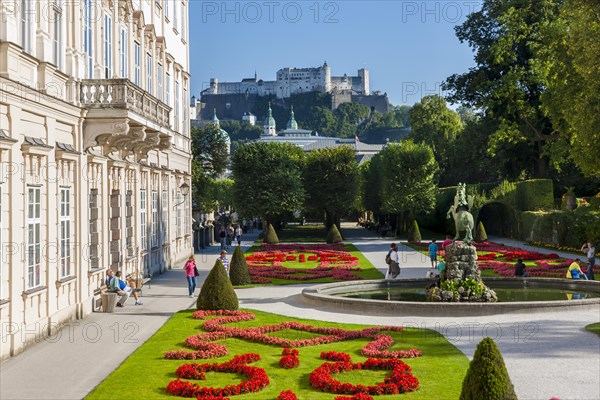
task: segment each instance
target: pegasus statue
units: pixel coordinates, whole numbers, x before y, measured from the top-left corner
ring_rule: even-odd
[[[466,232],[463,241],[468,244],[472,244],[473,238],[474,220],[472,214],[468,211],[472,209],[474,197],[470,195],[466,195],[466,183],[458,183],[457,193],[454,198],[454,203],[450,208],[447,214],[448,218],[453,218],[455,222],[456,234],[454,240],[460,240],[460,234],[463,230]]]

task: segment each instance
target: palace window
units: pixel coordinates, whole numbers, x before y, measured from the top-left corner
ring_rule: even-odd
[[[121,35],[120,41],[121,49],[121,78],[128,78],[128,37],[126,28],[122,27],[120,35]]]
[[[187,40],[186,29],[187,31],[186,10],[186,4],[182,1],[181,8],[181,31],[182,39]]]
[[[93,4],[93,0],[83,0],[83,38],[84,56],[86,63],[86,78],[91,79],[93,78],[93,17],[94,19],[93,13],[94,9]]]
[[[146,228],[147,230],[146,213],[146,201],[147,203],[146,194],[146,190],[142,189],[140,192],[140,218],[141,240],[141,249],[146,251],[147,247],[147,235]]]
[[[112,47],[113,41],[112,20],[111,16],[105,13],[104,20],[104,66],[105,78],[108,79],[112,78]]]
[[[178,191],[177,190],[176,201],[177,206],[176,215],[176,233],[177,237],[181,237],[182,235],[182,194]]]
[[[174,6],[173,13],[173,29],[177,30],[178,28],[178,1],[174,1],[173,6]]]
[[[125,229],[126,237],[126,251],[127,257],[132,257],[135,255],[135,251],[133,243],[134,235],[132,219],[133,217],[133,206],[132,201],[133,197],[133,193],[131,190],[127,190],[125,197],[125,219],[126,231]]]
[[[166,104],[169,106],[171,106],[171,98],[170,94],[171,84],[171,78],[169,73],[166,73]]]
[[[72,230],[71,217],[71,192],[70,188],[61,188],[60,191],[59,226],[60,244],[59,248],[60,250],[60,257],[59,261],[60,269],[60,277],[63,278],[71,275],[71,234]]]
[[[152,77],[153,73],[153,61],[152,63],[153,58],[151,54],[147,53],[146,65],[147,69],[147,85],[146,89],[151,95],[153,92],[153,81]]]
[[[158,215],[159,202],[158,197],[158,191],[152,191],[152,220],[151,241],[151,245],[153,248],[158,246],[158,226],[159,222]]]
[[[164,0],[164,10],[165,16],[168,20],[170,16],[169,13],[170,9],[169,4],[170,0]]]
[[[0,299],[4,299],[4,291],[5,293],[4,287],[3,270],[4,266],[3,251],[3,238],[2,215],[3,211],[2,204],[2,187],[0,184]]]
[[[179,132],[180,112],[180,86],[179,82],[175,82],[175,100],[174,119],[175,117],[174,129],[178,132]]]
[[[99,224],[98,192],[98,189],[91,189],[89,195],[89,241],[90,239],[89,247],[90,269],[94,270],[99,268],[99,232],[98,228]]]
[[[42,190],[38,187],[27,187],[27,216],[26,220],[27,234],[27,289],[40,286],[41,282],[41,237],[41,203],[40,199]]]
[[[53,61],[59,70],[61,70],[63,66],[62,63],[63,56],[62,43],[62,10],[57,2],[55,2],[52,8],[53,20]]]
[[[21,45],[26,53],[32,53],[32,32],[31,28],[32,22],[32,12],[35,16],[35,3],[31,3],[32,5],[30,7],[30,0],[21,0],[20,5],[20,23]]]
[[[159,63],[157,67],[157,96],[160,101],[163,101],[163,68],[162,64]]]
[[[167,191],[166,189],[162,191],[162,240],[165,244],[168,240],[168,189]]]
[[[139,86],[140,86],[141,82],[141,50],[139,42],[135,42],[134,45],[134,83]]]

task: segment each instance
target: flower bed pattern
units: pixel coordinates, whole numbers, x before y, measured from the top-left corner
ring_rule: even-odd
[[[514,264],[519,257],[524,261],[533,261],[537,266],[527,268],[529,276],[535,277],[558,278],[565,278],[568,267],[575,260],[571,259],[561,259],[557,254],[553,253],[546,254],[533,251],[525,250],[492,242],[473,243],[478,252],[487,252],[483,254],[478,254],[478,265],[480,270],[492,270],[500,276],[514,276],[515,267]],[[411,243],[420,248],[426,249],[429,243],[425,242]],[[587,272],[588,265],[581,264],[581,268],[583,272]]]
[[[224,363],[202,364],[186,364],[178,368],[176,373],[180,378],[193,379],[205,379],[205,372],[209,371],[231,373],[237,373],[245,375],[248,379],[236,385],[229,385],[222,388],[202,387],[196,383],[185,381],[178,379],[170,382],[167,386],[166,391],[173,395],[183,397],[204,397],[208,396],[215,397],[236,395],[260,391],[269,384],[269,379],[265,370],[257,367],[248,366],[247,363],[260,360],[260,355],[250,353],[245,355],[236,356],[231,360]]]
[[[251,277],[253,283],[271,283],[272,278],[288,280],[302,281],[326,278],[330,278],[336,281],[363,279],[351,271],[359,271],[358,264],[358,259],[345,250],[343,244],[286,244],[270,245],[263,242],[262,249],[246,257]],[[317,266],[311,269],[286,267],[282,263],[296,261],[302,263],[309,261],[318,262]]]
[[[370,395],[399,394],[418,390],[419,384],[418,379],[412,375],[410,367],[402,361],[397,359],[381,359],[369,358],[363,363],[342,362],[324,363],[310,374],[309,380],[314,389],[330,393],[355,395],[359,393],[366,393]],[[391,376],[385,378],[384,381],[375,385],[356,385],[349,383],[343,383],[333,377],[332,375],[353,370],[392,370]]]
[[[397,358],[402,357],[417,357],[421,355],[420,350],[394,351],[385,350],[393,344],[393,340],[389,335],[381,334],[381,331],[403,331],[402,327],[389,326],[373,327],[357,330],[347,330],[339,328],[320,327],[294,322],[285,322],[268,326],[241,328],[223,326],[230,323],[253,320],[256,316],[250,312],[219,310],[200,310],[193,313],[193,318],[204,320],[208,317],[215,317],[204,322],[202,328],[208,332],[188,337],[184,343],[197,351],[191,352],[181,350],[165,352],[165,359],[188,359],[220,357],[228,351],[226,345],[211,343],[212,341],[234,337],[260,343],[284,347],[280,364],[283,368],[295,368],[300,364],[299,351],[293,348],[370,337],[375,339],[362,348],[363,355],[389,358],[369,358],[365,363],[352,363],[349,354],[330,351],[321,353],[321,358],[334,361],[333,363],[324,363],[310,374],[310,382],[313,387],[322,391],[339,394],[354,395],[348,399],[364,400],[369,399],[371,395],[404,393],[418,389],[419,381],[412,374],[409,366]],[[198,364],[184,364],[175,371],[178,378],[167,385],[166,391],[173,395],[183,397],[196,397],[200,399],[224,399],[228,396],[260,391],[269,384],[269,377],[264,369],[246,365],[261,359],[258,354],[251,353],[236,356],[226,363]],[[337,381],[331,375],[346,371],[367,369],[380,370],[392,370],[391,375],[378,385],[354,385]],[[204,380],[208,371],[244,374],[248,379],[237,385],[229,385],[222,388],[203,387],[198,384],[180,379]],[[289,329],[321,334],[322,336],[309,339],[289,340],[265,334],[279,331]],[[297,396],[292,392],[283,390],[277,398],[283,400],[293,400]]]

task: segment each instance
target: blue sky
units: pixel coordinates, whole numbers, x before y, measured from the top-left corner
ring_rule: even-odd
[[[473,65],[473,54],[466,44],[461,44],[455,36],[454,26],[463,22],[469,12],[480,9],[480,1],[363,1],[207,1],[191,0],[190,5],[190,54],[192,81],[192,94],[198,96],[201,90],[206,87],[212,76],[222,81],[239,81],[257,72],[259,79],[274,80],[277,69],[285,67],[312,67],[322,65],[326,59],[334,76],[355,75],[358,69],[365,67],[370,71],[371,90],[387,92],[392,105],[413,104],[428,94],[442,94],[439,84],[451,74],[464,72]]]

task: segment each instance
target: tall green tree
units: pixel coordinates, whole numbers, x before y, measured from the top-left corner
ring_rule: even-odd
[[[536,70],[533,63],[534,51],[540,39],[540,34],[546,26],[554,21],[558,16],[559,5],[563,0],[484,0],[480,11],[470,14],[465,22],[455,28],[457,36],[461,42],[467,42],[475,53],[475,66],[466,73],[451,75],[442,87],[449,92],[448,99],[454,103],[459,103],[482,110],[485,117],[492,119],[499,124],[488,140],[489,150],[492,155],[502,144],[515,145],[524,143],[531,148],[529,171],[536,177],[545,177],[548,173],[548,161],[544,154],[545,146],[556,138],[554,134],[551,121],[541,108],[541,96],[546,86],[543,78]],[[524,156],[512,151],[512,160]]]
[[[381,153],[381,165],[383,173],[382,184],[382,212],[402,216],[403,231],[406,231],[407,223],[414,218],[417,214],[434,210],[436,188],[434,177],[439,168],[434,157],[433,151],[429,145],[422,143],[414,143],[411,139],[397,143],[390,143]]]
[[[218,202],[214,185],[215,179],[224,173],[228,162],[228,139],[215,125],[208,125],[202,128],[195,127],[191,129],[192,147],[192,197],[196,205],[203,211],[214,211]]]
[[[559,167],[567,160],[573,161],[585,175],[592,177],[600,177],[600,170],[598,164],[600,148],[600,3],[586,0],[564,0],[559,17],[546,27],[539,45],[536,49],[537,61],[536,66],[545,79],[547,89],[542,96],[542,103],[545,110],[552,119],[553,126],[560,139],[552,147],[549,152],[555,165]]]
[[[327,229],[334,223],[339,226],[340,217],[349,211],[354,209],[355,203],[359,188],[359,171],[354,149],[350,146],[342,146],[313,151],[308,154],[304,170],[304,176],[307,207],[313,210],[320,210],[325,212]]]
[[[304,157],[304,153],[301,148],[288,143],[266,142],[255,142],[243,145],[232,155],[232,169],[234,181],[233,190],[234,206],[241,215],[250,216],[261,216],[268,222],[286,212],[300,210],[304,201],[304,188],[302,176]]]
[[[412,129],[410,136],[416,143],[425,143],[432,147],[436,159],[441,169],[444,173],[448,163],[448,152],[454,141],[462,128],[462,124],[459,115],[447,107],[446,102],[443,98],[437,95],[433,95],[423,97],[420,102],[415,104],[409,111],[410,121]]]
[[[361,166],[362,178],[362,194],[363,204],[366,210],[372,211],[376,213],[380,213],[382,206],[382,192],[383,170],[381,153],[374,156],[366,163]]]

